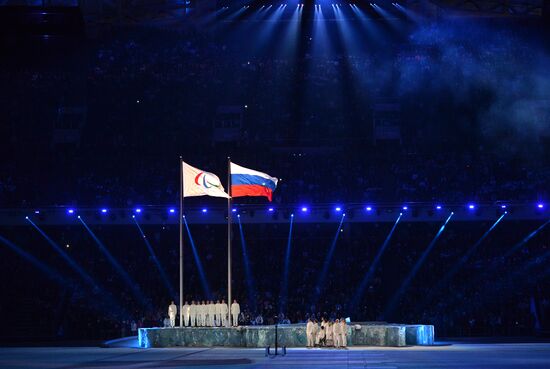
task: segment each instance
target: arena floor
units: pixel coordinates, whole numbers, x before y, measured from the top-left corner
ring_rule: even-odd
[[[370,369],[411,368],[484,368],[550,368],[550,343],[471,344],[458,343],[456,344],[428,347],[384,348],[356,347],[345,350],[323,349],[289,349],[286,356],[273,358],[265,357],[265,349],[200,348],[170,348],[148,349],[124,348],[68,347],[0,348],[0,367],[5,369],[10,368],[57,368],[61,369],[80,368],[191,368],[214,367],[243,368],[365,368]]]

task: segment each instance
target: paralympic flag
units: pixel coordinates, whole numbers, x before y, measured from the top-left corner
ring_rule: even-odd
[[[182,161],[183,191],[183,197],[200,196],[211,196],[228,198],[229,196],[224,189],[219,178],[213,174],[191,166]]]
[[[263,196],[267,197],[269,201],[272,201],[272,194],[277,185],[278,179],[270,176],[268,174],[242,167],[231,162],[230,164],[231,184],[231,197],[254,196]]]

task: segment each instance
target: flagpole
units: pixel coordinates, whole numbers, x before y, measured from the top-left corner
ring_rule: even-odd
[[[179,259],[179,297],[180,324],[180,328],[183,327],[183,236],[182,229],[183,207],[184,190],[183,183],[183,161],[180,155],[180,197],[179,220],[179,250],[180,254]]]
[[[227,325],[228,327],[232,326],[231,304],[232,302],[232,292],[231,285],[232,287],[231,278],[231,213],[232,215],[231,206],[231,160],[228,156],[228,174],[227,178],[228,188],[228,193],[229,195],[227,203],[228,207],[228,232],[227,230],[228,238],[227,242],[228,264],[228,299],[227,303],[228,307],[228,316]]]

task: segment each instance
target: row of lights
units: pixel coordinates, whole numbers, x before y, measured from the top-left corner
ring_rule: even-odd
[[[470,203],[466,205],[467,209],[471,210],[475,210],[477,208],[477,204]],[[546,206],[542,203],[537,203],[535,208],[542,210]],[[302,206],[300,209],[302,213],[307,213],[310,209],[306,206]],[[343,206],[337,206],[334,208],[335,212],[343,212]],[[72,208],[67,209],[67,214],[75,214],[76,210]],[[375,209],[370,205],[365,207],[366,212],[370,212]],[[138,214],[142,213],[142,208],[135,208],[133,213]],[[100,213],[105,214],[109,213],[107,208],[100,209]],[[175,214],[177,209],[173,208],[169,208],[168,211],[171,214]],[[436,210],[442,210],[443,206],[439,204],[434,206]],[[405,205],[401,207],[403,211],[409,210],[409,206]],[[276,208],[270,207],[266,210],[269,212],[274,212]],[[502,204],[498,206],[502,209],[506,209],[508,205]],[[207,213],[208,209],[203,207],[201,210],[202,213]],[[238,211],[235,207],[231,210],[234,214]],[[40,210],[35,210],[35,214],[40,214]]]

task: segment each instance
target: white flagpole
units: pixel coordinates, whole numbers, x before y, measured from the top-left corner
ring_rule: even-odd
[[[229,195],[227,203],[228,207],[228,241],[227,245],[228,261],[228,299],[227,303],[228,309],[228,313],[227,326],[230,327],[232,326],[231,304],[232,302],[232,292],[231,285],[232,287],[231,278],[231,213],[232,215],[231,206],[231,161],[229,156],[228,159],[228,175],[227,179],[228,183],[228,193]]]
[[[184,190],[183,183],[183,161],[180,155],[180,198],[179,221],[179,249],[180,253],[179,262],[179,293],[180,299],[179,303],[180,317],[180,327],[183,327],[183,236],[182,229],[183,207]]]

